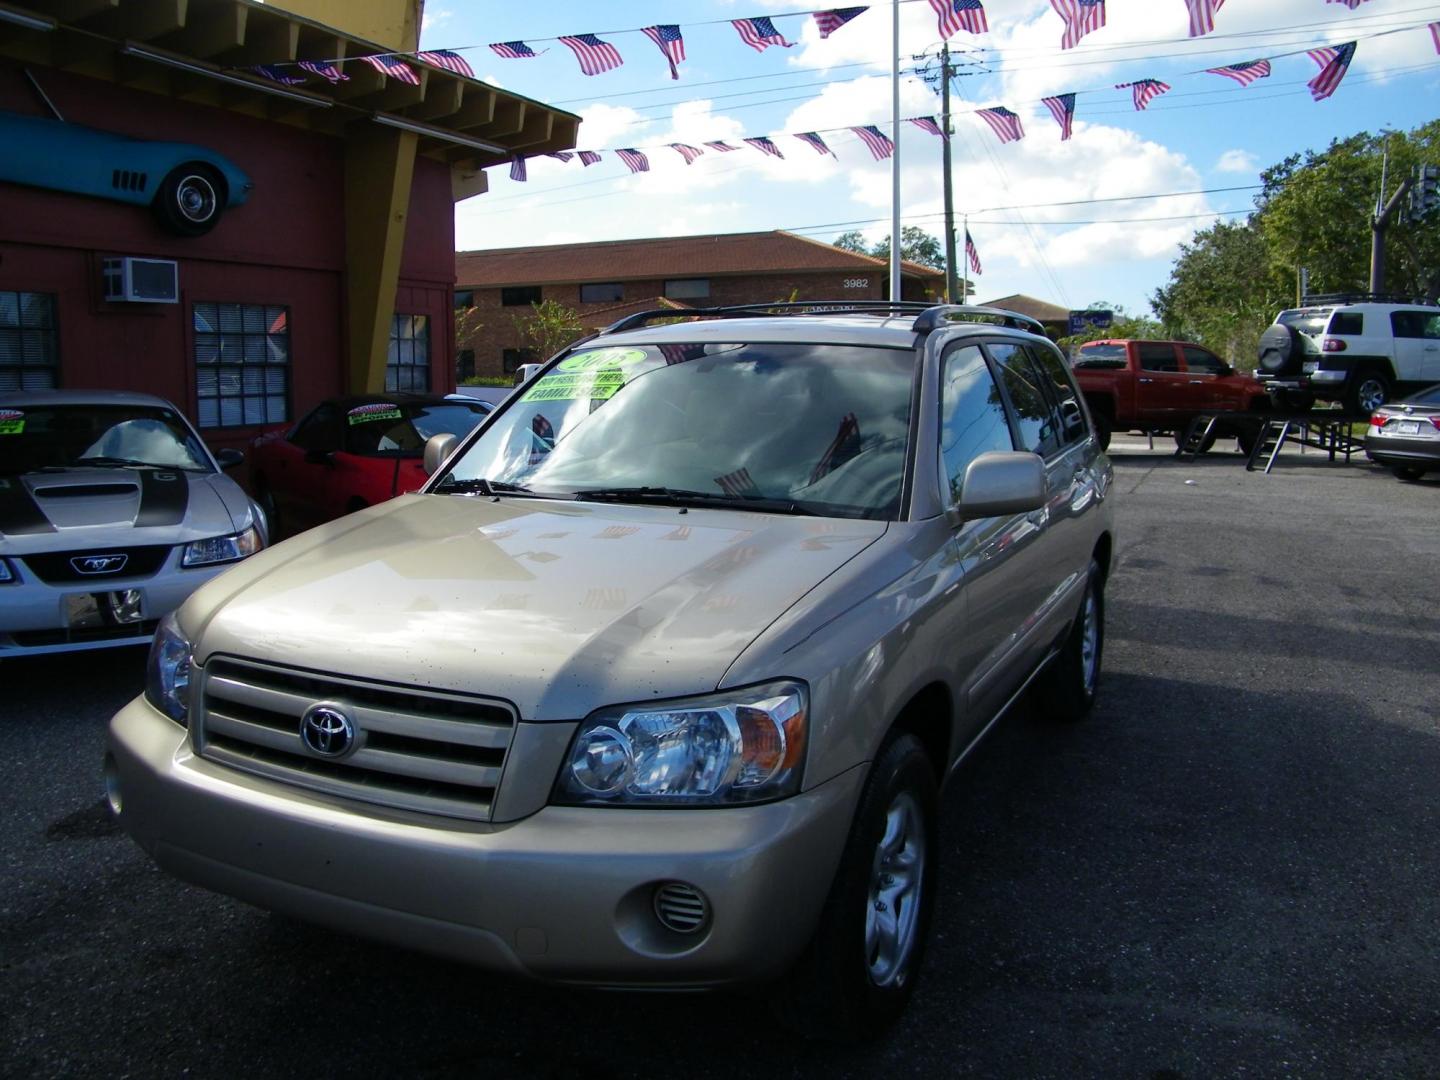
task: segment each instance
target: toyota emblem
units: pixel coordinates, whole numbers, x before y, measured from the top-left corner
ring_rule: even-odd
[[[301,719],[299,733],[302,743],[313,753],[324,758],[339,758],[351,751],[356,744],[356,729],[353,721],[339,706],[328,703],[319,703],[308,707]]]

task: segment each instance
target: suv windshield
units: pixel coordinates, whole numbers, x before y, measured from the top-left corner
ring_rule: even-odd
[[[140,406],[62,405],[28,406],[0,408],[0,475],[15,475],[44,468],[95,467],[156,467],[201,472],[212,472],[205,450],[181,418],[169,409]]]
[[[643,501],[650,499],[851,517],[894,518],[898,513],[906,460],[915,354],[910,350],[840,345],[710,343],[585,349],[567,356],[508,405],[434,489],[439,493],[485,487],[544,495]]]

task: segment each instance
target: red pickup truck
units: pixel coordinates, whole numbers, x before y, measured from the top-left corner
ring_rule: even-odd
[[[1270,408],[1265,387],[1250,376],[1238,374],[1228,363],[1204,348],[1187,342],[1148,340],[1101,340],[1083,344],[1074,352],[1072,367],[1078,384],[1089,405],[1102,446],[1108,446],[1111,430],[1173,433],[1180,444],[1191,420],[1197,415],[1215,412],[1258,412]],[[1255,425],[1230,425],[1221,433],[1235,435],[1245,450],[1256,435]]]

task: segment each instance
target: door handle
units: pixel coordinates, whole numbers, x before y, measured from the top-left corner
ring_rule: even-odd
[[[1204,385],[1204,380],[1200,379],[1193,379],[1188,381],[1190,385]]]
[[[1153,383],[1154,380],[1149,378],[1139,378],[1137,381],[1142,384],[1148,384]]]

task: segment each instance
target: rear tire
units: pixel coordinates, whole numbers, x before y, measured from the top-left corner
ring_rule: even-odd
[[[255,499],[266,519],[269,543],[273,544],[279,541],[283,536],[283,528],[278,507],[273,493],[264,482],[260,481],[256,485],[256,492]]]
[[[912,992],[924,956],[937,881],[938,853],[936,830],[938,791],[934,769],[917,737],[902,732],[883,744],[866,780],[842,858],[814,936],[796,966],[774,990],[771,1005],[780,1020],[804,1036],[840,1041],[856,1041],[878,1035],[901,1014]]]
[[[1421,480],[1425,473],[1425,469],[1413,466],[1394,466],[1391,470],[1394,476],[1403,481],[1411,482]]]
[[[1347,413],[1367,416],[1386,403],[1390,397],[1390,381],[1381,373],[1367,370],[1353,374],[1345,393],[1344,406]]]
[[[1095,435],[1101,451],[1108,450],[1111,441],[1113,425],[1108,416],[1103,413],[1093,413],[1092,417]]]
[[[1038,703],[1046,718],[1067,723],[1077,722],[1090,712],[1097,698],[1104,644],[1104,608],[1103,585],[1099,564],[1092,560],[1089,570],[1086,591],[1079,611],[1060,653],[1036,683]]]
[[[1208,453],[1213,447],[1217,439],[1217,434],[1213,430],[1203,441],[1198,453],[1203,454]],[[1173,437],[1176,444],[1177,450],[1184,449],[1188,432],[1188,428],[1184,430],[1178,430],[1173,433]]]

